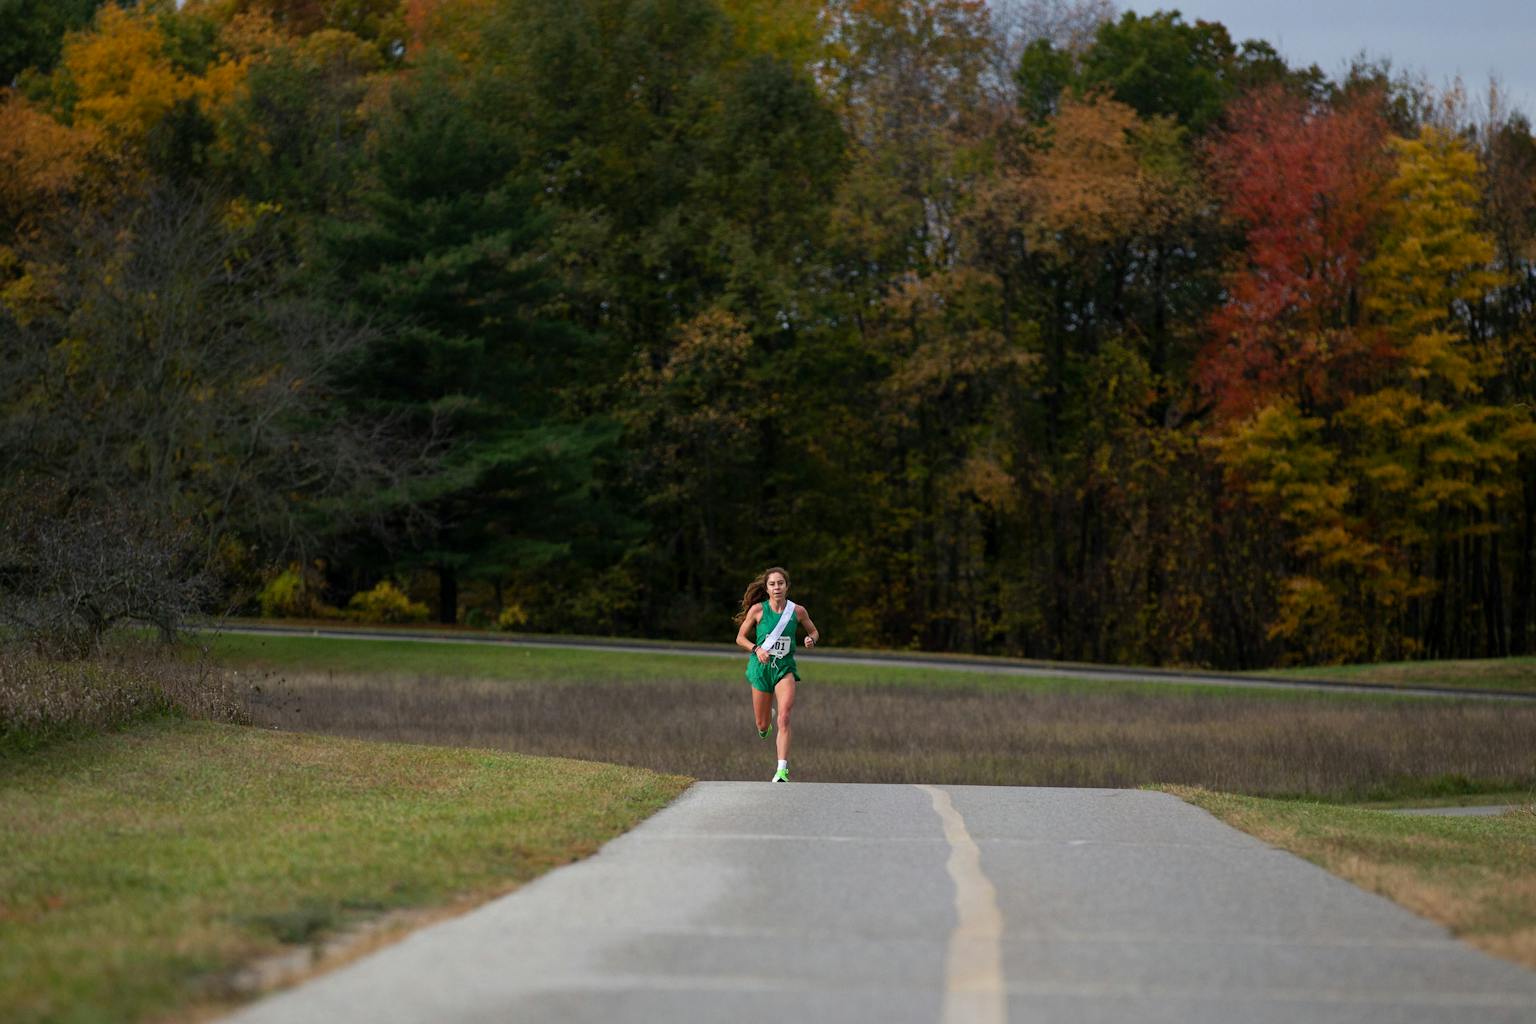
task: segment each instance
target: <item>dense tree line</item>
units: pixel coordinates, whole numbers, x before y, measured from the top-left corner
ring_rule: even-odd
[[[0,468],[9,542],[0,547],[0,609],[37,607],[67,537],[167,537],[135,573],[192,579],[181,600],[245,602],[291,561],[331,605],[392,577],[432,604],[438,618],[536,629],[704,638],[721,636],[742,580],[783,562],[838,642],[1058,658],[1218,665],[1527,653],[1536,641],[1536,272],[1536,142],[1523,115],[1362,64],[1336,79],[1177,13],[1117,15],[1105,0],[367,0],[190,0],[184,3],[17,5],[9,11],[0,122]]]

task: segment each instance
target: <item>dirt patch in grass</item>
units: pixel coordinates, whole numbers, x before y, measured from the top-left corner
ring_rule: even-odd
[[[797,780],[1120,787],[1173,783],[1268,795],[1308,795],[1335,800],[1384,799],[1531,788],[1536,782],[1536,709],[1467,701],[1274,696],[1264,693],[1167,691],[1160,688],[1015,686],[1002,690],[958,686],[818,686],[814,681],[801,685],[794,723],[794,762]],[[426,743],[477,746],[608,761],[708,779],[759,779],[773,772],[773,745],[756,737],[744,681],[557,684],[529,681],[295,673],[248,708],[255,721],[281,728]]]
[[[1164,787],[1175,794],[1206,809],[1225,822],[1275,846],[1289,850],[1366,889],[1387,897],[1444,926],[1470,943],[1490,953],[1536,969],[1536,807],[1525,806],[1499,816],[1470,818],[1404,816],[1382,811],[1246,797],[1187,787]]]

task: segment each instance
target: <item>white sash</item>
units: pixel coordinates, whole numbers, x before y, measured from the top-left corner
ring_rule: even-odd
[[[770,651],[794,618],[796,607],[794,601],[786,601],[786,606],[778,622],[770,633],[759,645],[766,651]]]

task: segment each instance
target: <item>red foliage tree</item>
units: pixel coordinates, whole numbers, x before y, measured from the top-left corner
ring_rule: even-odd
[[[1208,167],[1228,214],[1246,233],[1245,263],[1228,274],[1226,300],[1210,319],[1211,340],[1199,361],[1196,380],[1226,418],[1245,416],[1276,399],[1291,399],[1304,412],[1329,410],[1353,393],[1390,354],[1390,348],[1361,324],[1360,269],[1367,258],[1371,229],[1381,210],[1384,184],[1392,167],[1378,97],[1366,97],[1337,109],[1321,107],[1276,88],[1258,91],[1233,106],[1227,131],[1208,150]]]

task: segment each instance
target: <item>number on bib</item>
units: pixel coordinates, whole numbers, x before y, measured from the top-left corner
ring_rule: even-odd
[[[790,649],[790,637],[781,635],[774,642],[772,646],[769,650],[770,656],[776,658],[781,658],[788,654]]]

